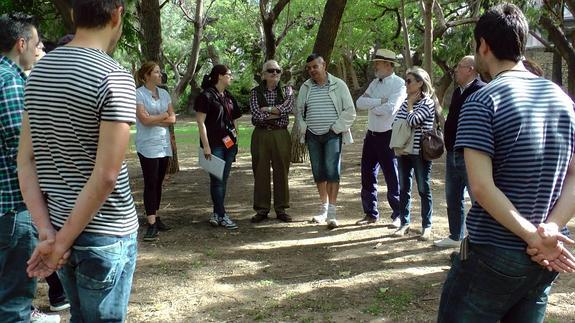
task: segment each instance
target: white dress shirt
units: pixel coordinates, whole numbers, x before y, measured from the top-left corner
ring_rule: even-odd
[[[385,132],[392,129],[392,124],[399,109],[406,98],[407,97],[405,83],[403,79],[393,73],[382,79],[377,78],[372,81],[368,87],[364,95],[358,98],[356,105],[359,110],[368,110],[368,130],[375,132]],[[388,99],[382,104],[382,98]]]

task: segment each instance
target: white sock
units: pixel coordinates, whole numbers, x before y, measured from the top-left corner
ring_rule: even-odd
[[[332,204],[329,204],[328,207],[328,217],[331,218],[335,218],[336,216],[336,205]]]

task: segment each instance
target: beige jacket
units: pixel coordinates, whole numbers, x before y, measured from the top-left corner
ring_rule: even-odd
[[[398,156],[410,154],[413,149],[414,139],[414,133],[412,127],[408,123],[406,119],[399,119],[393,122],[392,129],[392,133],[390,141],[390,146],[394,151],[395,155]]]
[[[331,128],[337,134],[342,133],[342,140],[344,144],[354,143],[350,129],[356,117],[356,113],[353,99],[347,86],[344,81],[328,73],[328,79],[330,84],[329,95],[335,106],[338,118]],[[296,101],[295,114],[296,121],[299,132],[299,138],[301,143],[305,143],[305,134],[307,127],[304,116],[310,88],[313,84],[313,80],[309,79],[304,82],[300,88],[298,96]]]

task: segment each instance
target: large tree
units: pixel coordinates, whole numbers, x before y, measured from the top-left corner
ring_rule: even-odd
[[[325,60],[329,66],[332,51],[336,40],[341,19],[345,10],[347,0],[327,0],[322,18],[315,41],[313,52],[321,55]]]

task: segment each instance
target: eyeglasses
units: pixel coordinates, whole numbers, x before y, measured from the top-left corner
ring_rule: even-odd
[[[282,70],[280,69],[275,69],[272,68],[268,69],[265,71],[271,74],[275,73],[277,74],[281,74],[282,72]]]
[[[229,77],[233,76],[231,72],[228,72],[223,75],[231,76]]]
[[[406,81],[405,81],[407,85],[409,85],[414,82],[416,81],[411,79],[406,79]]]

